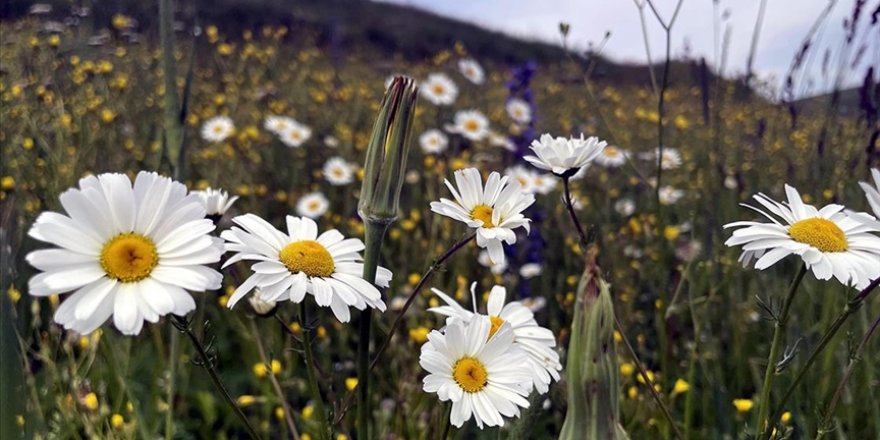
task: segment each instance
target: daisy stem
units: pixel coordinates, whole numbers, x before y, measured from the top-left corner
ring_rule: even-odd
[[[863,337],[858,347],[851,357],[849,363],[839,384],[835,391],[830,403],[827,408],[820,424],[820,428],[817,433],[816,440],[821,440],[831,430],[825,427],[828,427],[844,390],[858,361],[861,357],[870,339],[880,326],[880,316],[878,316]]]
[[[768,358],[759,403],[759,408],[755,430],[756,437],[763,438],[764,429],[772,425],[766,421],[770,407],[770,399],[773,380],[776,374],[776,360],[783,345],[783,341],[789,315],[790,308],[799,286],[807,271],[806,264],[802,264],[797,274],[791,284],[783,304],[782,310],[775,318],[774,333]]]
[[[168,408],[165,419],[165,440],[169,440],[173,439],[174,433],[174,413],[173,408],[176,377],[176,368],[178,360],[180,348],[179,339],[179,333],[172,328],[170,338],[169,357],[168,361],[169,375],[167,383],[167,402]]]
[[[784,405],[804,378],[807,371],[817,359],[848,318],[859,309],[862,304],[867,297],[880,283],[880,278],[877,278],[848,302],[841,313],[830,326],[826,331],[817,345],[812,351],[781,399],[777,404],[771,416],[770,420],[777,420],[783,409]],[[769,423],[764,433],[765,437],[772,429],[772,423]]]
[[[171,318],[177,328],[188,336],[196,350],[199,356],[202,366],[208,374],[215,388],[243,424],[251,438],[256,440],[260,440],[261,436],[255,430],[248,420],[246,416],[232,398],[223,383],[216,369],[212,356],[208,354],[207,350],[192,330],[190,323],[183,317],[172,315]]]
[[[371,417],[369,375],[371,371],[369,367],[372,318],[371,308],[367,307],[361,314],[359,325],[358,361],[357,365],[358,379],[357,429],[358,437],[366,439],[371,438],[369,434]],[[381,219],[376,220],[368,217],[365,221],[365,243],[363,273],[363,280],[375,285],[379,257],[383,238],[388,227],[393,220]]]
[[[574,209],[572,198],[570,190],[569,179],[568,177],[563,177],[564,193],[566,206],[572,221],[580,237],[581,244],[584,248],[586,250],[590,241],[589,237],[585,232],[580,222]]]
[[[300,314],[300,323],[303,330],[303,338],[304,354],[310,392],[315,403],[315,408],[321,427],[319,434],[319,438],[329,440],[331,431],[328,416],[318,383],[315,365],[314,355],[312,351],[312,326],[308,323],[307,304],[305,301],[301,303]]]

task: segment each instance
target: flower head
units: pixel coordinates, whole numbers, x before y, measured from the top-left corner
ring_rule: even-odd
[[[275,135],[281,136],[285,132],[298,123],[292,118],[284,116],[269,115],[265,119],[264,124],[264,128]]]
[[[454,176],[458,190],[447,179],[445,183],[455,200],[441,198],[439,202],[431,202],[431,211],[463,222],[476,230],[477,245],[487,249],[492,260],[498,263],[503,263],[505,259],[502,243],[512,244],[516,242],[516,235],[513,230],[522,227],[529,231],[529,221],[521,212],[534,203],[534,196],[524,193],[517,182],[512,181],[496,172],[491,172],[484,188],[479,170],[472,168],[455,171]]]
[[[485,115],[479,111],[475,110],[462,110],[455,114],[453,124],[446,127],[448,131],[459,134],[471,141],[480,141],[486,138],[490,135],[489,122]]]
[[[219,288],[223,276],[205,265],[219,261],[222,251],[222,241],[209,235],[215,225],[205,217],[205,209],[197,194],[188,194],[185,185],[154,173],[141,171],[133,183],[124,174],[106,174],[81,178],[78,188],[69,189],[59,197],[66,214],[43,212],[29,231],[29,236],[59,247],[33,251],[25,257],[31,265],[43,272],[29,279],[29,294],[39,296],[75,291],[58,307],[54,320],[66,328],[85,334],[97,329],[112,315],[115,327],[128,336],[140,333],[144,321],[157,322],[160,317],[171,313],[182,316],[195,309],[195,303],[188,291],[202,291]]]
[[[649,160],[660,160],[662,170],[670,170],[679,168],[683,163],[681,155],[677,149],[664,146],[661,158],[659,147],[655,151],[650,153],[644,153],[639,157]]]
[[[880,169],[875,168],[871,170],[874,183],[874,186],[867,182],[859,182],[859,184],[865,193],[866,197],[873,212],[873,217],[866,215],[862,215],[857,218],[875,229],[880,230]]]
[[[481,429],[485,426],[504,426],[504,417],[518,417],[520,413],[519,407],[526,408],[530,405],[526,397],[530,390],[522,385],[530,381],[529,372],[521,366],[527,361],[524,352],[513,343],[514,335],[510,324],[504,324],[497,328],[491,324],[488,318],[479,317],[468,322],[457,320],[447,325],[444,333],[434,330],[428,336],[428,341],[421,347],[420,364],[429,373],[423,380],[423,389],[430,393],[436,393],[441,401],[452,401],[450,421],[454,426],[460,427],[472,417]]]
[[[532,142],[531,148],[535,154],[523,157],[536,167],[564,177],[569,177],[585,166],[589,165],[602,151],[608,143],[601,141],[596,137],[590,137],[585,139],[582,134],[579,138],[554,137],[548,134],[543,134],[540,139]]]
[[[291,119],[287,122],[288,126],[284,130],[278,133],[281,142],[287,146],[293,148],[297,148],[303,145],[311,136],[312,132],[311,128],[297,121]]]
[[[877,230],[842,212],[844,206],[831,204],[819,209],[804,203],[795,187],[784,185],[788,201],[779,203],[760,193],[753,197],[767,212],[758,207],[742,205],[758,212],[769,219],[772,223],[763,223],[751,221],[741,221],[725,224],[724,228],[738,228],[726,242],[727,246],[744,246],[740,261],[746,266],[755,258],[755,269],[764,270],[790,254],[798,255],[818,279],[825,280],[834,277],[843,284],[861,288],[880,275],[880,238],[871,233]]]
[[[254,273],[238,287],[228,300],[227,305],[230,309],[251,291],[258,287],[261,300],[268,303],[288,300],[295,303],[301,303],[307,293],[313,295],[317,304],[323,307],[329,307],[340,322],[349,322],[351,306],[363,311],[367,307],[384,311],[386,307],[377,288],[362,278],[363,266],[360,253],[364,246],[361,240],[353,238],[347,239],[335,229],[318,235],[317,223],[308,218],[286,216],[287,233],[281,232],[260,217],[250,214],[234,217],[233,222],[239,226],[223,232],[220,236],[227,240],[226,251],[236,253],[224,263],[224,267],[242,260],[257,260],[251,267]],[[381,287],[388,287],[392,272],[380,267],[375,282]]]
[[[329,207],[329,202],[325,196],[320,192],[313,192],[303,195],[297,203],[296,207],[296,211],[298,215],[314,219],[320,217],[326,213]]]
[[[595,162],[601,166],[608,168],[616,168],[625,164],[629,156],[629,152],[614,146],[606,146],[600,155],[596,157]]]
[[[473,83],[479,85],[484,83],[485,79],[485,73],[481,65],[476,60],[469,58],[465,58],[458,61],[458,69],[463,76]]]
[[[198,195],[206,210],[206,215],[210,217],[213,216],[222,217],[225,213],[234,203],[238,198],[238,196],[229,197],[229,194],[225,191],[209,187],[204,190],[198,191],[193,191],[194,194]]]
[[[224,116],[216,116],[206,121],[203,125],[201,130],[201,134],[204,140],[211,142],[221,142],[225,140],[234,133],[235,128],[231,118]]]
[[[446,150],[448,146],[448,138],[442,131],[435,129],[429,129],[420,135],[419,139],[420,147],[425,154],[439,154]]]
[[[344,159],[340,157],[332,157],[325,162],[323,169],[323,174],[326,180],[332,185],[337,186],[346,185],[352,183],[354,179],[354,167]]]
[[[518,98],[512,98],[505,104],[505,109],[509,117],[515,122],[519,124],[527,124],[531,122],[532,116],[532,110],[530,105],[525,100]]]
[[[428,78],[420,84],[421,95],[430,102],[435,105],[452,105],[458,96],[458,89],[454,82],[446,75],[442,73],[435,73],[428,76]]]
[[[469,322],[476,317],[488,318],[491,324],[489,338],[492,338],[504,323],[509,323],[513,332],[513,344],[520,346],[527,355],[527,362],[534,387],[543,395],[549,390],[549,384],[554,380],[559,381],[562,367],[558,355],[554,349],[556,342],[555,337],[549,329],[539,326],[532,311],[521,302],[513,301],[505,304],[506,290],[503,286],[495,286],[491,289],[486,306],[486,316],[476,312],[476,304],[474,313],[465,309],[449,296],[437,289],[432,289],[447,305],[430,308],[429,311],[447,316],[447,325],[457,321]],[[471,292],[476,302],[476,283],[472,283]]]

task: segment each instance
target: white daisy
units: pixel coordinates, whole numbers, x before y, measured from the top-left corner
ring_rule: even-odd
[[[600,155],[596,157],[595,162],[601,166],[608,168],[616,168],[621,166],[626,163],[629,153],[626,151],[614,146],[607,146]]]
[[[481,141],[490,135],[489,122],[483,113],[476,110],[463,110],[457,112],[454,117],[454,122],[451,126],[447,126],[448,131],[459,134],[472,141]]]
[[[329,207],[329,202],[323,194],[319,192],[313,192],[305,194],[301,197],[296,206],[296,210],[298,215],[314,219],[320,217],[326,213]]]
[[[446,75],[442,73],[435,73],[428,76],[426,80],[421,83],[420,90],[422,96],[434,105],[452,105],[458,96],[458,89],[454,82]]]
[[[659,199],[661,204],[665,205],[669,205],[677,203],[685,194],[684,190],[677,189],[671,186],[664,186],[659,189]]]
[[[472,416],[481,430],[484,426],[504,426],[504,417],[519,417],[521,408],[527,408],[531,377],[528,369],[523,367],[526,361],[526,354],[513,343],[514,335],[509,322],[496,329],[488,320],[481,317],[466,323],[458,319],[446,326],[445,334],[435,330],[428,335],[428,341],[421,347],[420,364],[429,373],[423,380],[423,391],[437,394],[440,401],[452,401],[450,423],[459,428]]]
[[[29,279],[29,294],[39,296],[75,291],[60,305],[54,316],[55,321],[69,329],[85,334],[94,331],[112,315],[115,327],[128,336],[140,333],[144,321],[157,322],[160,317],[171,313],[182,316],[195,309],[195,302],[187,290],[200,292],[221,287],[222,274],[204,265],[218,262],[222,252],[222,241],[208,234],[214,229],[213,221],[205,218],[205,210],[197,194],[188,194],[185,185],[154,173],[141,171],[133,184],[124,174],[106,174],[81,178],[78,188],[69,189],[59,197],[66,214],[43,212],[29,231],[31,237],[60,247],[33,251],[25,257],[31,265],[43,272]]]
[[[679,168],[683,163],[681,155],[678,150],[674,148],[664,147],[661,162],[661,168],[664,170],[670,170]],[[659,147],[654,152],[642,154],[640,157],[649,160],[657,160],[659,153]]]
[[[420,135],[419,139],[420,147],[425,154],[439,154],[446,150],[448,146],[448,138],[442,131],[435,129],[429,129]]]
[[[519,98],[512,98],[505,104],[505,109],[510,118],[515,122],[519,124],[527,124],[531,122],[532,116],[531,106],[526,101]]]
[[[354,179],[355,171],[353,165],[349,163],[344,159],[340,157],[332,157],[326,161],[322,171],[325,178],[331,185],[338,186],[350,184]]]
[[[595,137],[584,138],[582,133],[580,138],[554,137],[548,134],[543,134],[539,140],[532,141],[531,148],[536,155],[530,155],[523,157],[536,167],[564,177],[569,177],[585,166],[589,164],[599,155],[608,143]]]
[[[502,274],[508,269],[508,264],[506,261],[499,263],[494,262],[489,256],[489,253],[483,249],[478,255],[477,261],[481,265],[490,269],[491,274],[498,275]]]
[[[479,63],[473,59],[467,58],[458,60],[458,69],[463,76],[473,83],[479,85],[484,83],[485,79],[485,72]]]
[[[289,121],[290,125],[287,129],[279,133],[279,137],[282,143],[289,147],[295,148],[299,147],[311,137],[312,132],[311,128],[295,120]]]
[[[229,197],[229,194],[223,190],[213,189],[209,187],[204,190],[198,191],[193,191],[193,193],[197,195],[202,202],[205,208],[207,216],[211,216],[222,217],[225,213],[234,203],[238,198],[238,196]]]
[[[833,276],[843,284],[862,288],[880,274],[880,238],[870,233],[878,231],[843,213],[844,206],[831,204],[819,209],[804,203],[795,187],[785,185],[787,202],[779,203],[760,193],[753,198],[769,212],[757,207],[742,205],[758,212],[769,219],[773,223],[763,223],[751,221],[742,221],[725,224],[725,228],[741,228],[734,231],[732,237],[725,242],[726,246],[744,246],[740,261],[747,266],[756,257],[755,268],[764,270],[788,255],[794,254],[799,256],[818,279],[827,280]]]
[[[532,170],[527,168],[522,165],[517,164],[505,170],[505,176],[506,176],[516,181],[524,192],[529,193],[535,193],[534,182],[534,177],[536,173]]]
[[[546,195],[554,191],[557,185],[558,181],[557,179],[551,177],[551,175],[546,173],[540,173],[534,172],[532,178],[534,191],[539,194]]]
[[[519,272],[520,276],[524,279],[530,279],[540,275],[543,273],[543,266],[539,263],[526,263],[521,266]]]
[[[447,305],[434,307],[428,310],[448,317],[447,325],[458,320],[468,323],[475,317],[488,317],[492,327],[487,337],[491,338],[505,322],[510,324],[514,335],[513,342],[526,352],[531,377],[534,386],[541,395],[549,391],[549,384],[554,380],[558,382],[562,368],[558,354],[555,350],[556,340],[551,330],[538,325],[531,310],[520,302],[514,301],[505,304],[506,288],[496,285],[490,291],[487,303],[487,316],[476,313],[476,283],[471,283],[471,290],[475,311],[471,312],[465,309],[449,296],[437,289],[432,289]]]
[[[276,135],[281,136],[286,131],[293,127],[297,123],[294,119],[284,116],[269,115],[265,119],[264,124],[264,128],[268,131]]]
[[[431,202],[431,211],[464,222],[470,227],[476,229],[476,239],[478,246],[487,249],[492,260],[502,264],[505,260],[502,242],[512,244],[516,242],[516,235],[513,230],[522,226],[528,234],[530,221],[521,212],[534,203],[534,196],[523,192],[517,182],[511,182],[507,176],[502,177],[496,172],[491,172],[484,189],[479,171],[473,168],[463,169],[454,172],[458,192],[448,179],[444,182],[454,197],[454,201],[443,198],[438,202]]]
[[[874,184],[873,188],[868,182],[859,182],[859,184],[865,193],[866,197],[873,212],[874,216],[866,215],[859,217],[863,222],[876,229],[880,230],[880,208],[880,169],[874,168],[871,171]]]
[[[490,132],[488,137],[488,141],[491,146],[496,147],[500,147],[508,151],[512,152],[516,150],[516,146],[514,142],[507,136],[494,132]]]
[[[619,214],[624,217],[628,217],[635,212],[635,204],[633,200],[629,198],[623,198],[614,203],[614,207],[615,211]]]
[[[386,307],[377,288],[362,278],[363,267],[360,252],[365,247],[360,239],[353,238],[347,239],[334,228],[319,235],[317,225],[312,219],[286,216],[287,234],[283,233],[261,218],[251,213],[233,218],[233,222],[239,226],[223,232],[220,236],[227,240],[226,251],[237,253],[224,263],[225,267],[242,260],[258,260],[251,267],[254,273],[230,296],[227,306],[231,308],[255,287],[261,289],[261,299],[266,302],[289,300],[295,303],[302,302],[306,293],[313,295],[317,304],[323,307],[329,307],[340,322],[348,322],[350,318],[349,307],[353,306],[359,310],[369,307],[384,311]],[[392,272],[380,267],[376,277],[376,284],[381,287],[388,287]]]
[[[216,116],[209,119],[202,125],[201,134],[204,140],[211,142],[221,142],[225,140],[234,133],[235,128],[232,120],[226,116]]]

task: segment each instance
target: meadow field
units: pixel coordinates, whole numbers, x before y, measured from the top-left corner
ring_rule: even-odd
[[[598,405],[619,407],[619,424],[629,438],[755,439],[761,403],[767,403],[770,438],[879,439],[880,431],[880,342],[870,339],[880,311],[873,284],[817,279],[815,266],[800,282],[789,312],[783,300],[806,257],[791,255],[761,271],[737,261],[744,249],[725,245],[735,229],[722,227],[736,221],[768,221],[740,203],[762,206],[751,197],[761,192],[777,202],[786,200],[785,183],[797,189],[805,204],[873,213],[860,182],[876,185],[879,92],[876,65],[845,110],[841,96],[794,104],[758,80],[722,79],[697,60],[677,59],[654,66],[654,86],[645,67],[618,79],[596,57],[573,54],[532,61],[511,61],[454,41],[424,56],[393,52],[374,41],[342,45],[312,29],[293,25],[181,21],[170,56],[177,77],[166,83],[157,19],[143,23],[121,10],[100,21],[81,11],[63,15],[28,14],[0,22],[0,236],[2,327],[0,378],[1,438],[312,438],[358,438],[357,407],[368,408],[371,439],[558,438],[570,409],[572,323],[585,291],[607,284],[618,324],[611,336],[613,377],[605,376],[614,398]],[[255,292],[227,308],[237,289],[252,273],[250,261],[210,265],[223,275],[219,289],[192,289],[196,307],[182,319],[166,317],[123,331],[112,319],[85,335],[57,324],[57,311],[71,295],[32,291],[39,272],[27,255],[50,245],[28,234],[41,212],[65,212],[59,197],[86,176],[120,172],[132,180],[144,169],[175,178],[191,190],[222,189],[238,199],[216,219],[215,237],[237,225],[232,219],[251,212],[283,231],[286,215],[313,218],[319,231],[337,229],[343,236],[364,239],[365,226],[358,211],[368,149],[387,88],[402,87],[393,75],[411,76],[422,90],[414,108],[398,216],[384,235],[378,262],[394,274],[372,316],[372,335],[365,341],[359,328],[365,311],[319,307],[311,291],[300,307],[285,297],[276,304],[250,301]],[[466,309],[483,310],[494,285],[506,287],[507,301],[521,301],[553,335],[562,369],[545,394],[532,391],[520,417],[504,417],[504,427],[450,426],[450,404],[423,389],[427,372],[419,360],[430,333],[447,325],[446,317],[427,310],[447,304],[431,288],[444,292]],[[464,168],[476,168],[485,181],[494,170],[522,185],[518,193],[536,200],[523,211],[531,229],[514,228],[516,243],[504,245],[504,264],[468,238],[474,228],[432,210],[432,202],[454,197],[443,181]],[[569,181],[531,164],[529,147],[545,133],[562,137],[595,136],[608,143],[598,157]],[[387,337],[391,341],[369,376],[368,406],[357,404],[359,348],[374,356]],[[167,140],[167,93],[179,100],[182,161]],[[213,367],[235,405],[256,431],[252,434],[214,387],[207,367]],[[777,351],[771,402],[762,397],[770,349]],[[563,180],[571,186],[571,208],[589,232],[585,246],[567,208]],[[863,265],[866,274],[880,273],[880,251],[876,247]],[[876,35],[878,27],[863,13],[860,32]],[[781,308],[785,308],[780,344],[775,343]]]

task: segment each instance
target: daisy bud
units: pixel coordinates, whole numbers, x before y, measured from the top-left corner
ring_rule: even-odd
[[[418,89],[413,79],[406,77],[395,77],[387,90],[379,111],[378,117],[373,129],[370,142],[367,150],[363,181],[358,208],[358,212],[365,222],[389,223],[398,217],[399,197],[406,173],[406,163],[410,146],[409,140],[418,94]]]
[[[579,283],[566,364],[568,409],[560,436],[561,440],[588,438],[622,439],[629,438],[619,423],[619,371],[614,340],[614,313],[608,285],[601,277],[599,267],[593,262],[589,262]]]

